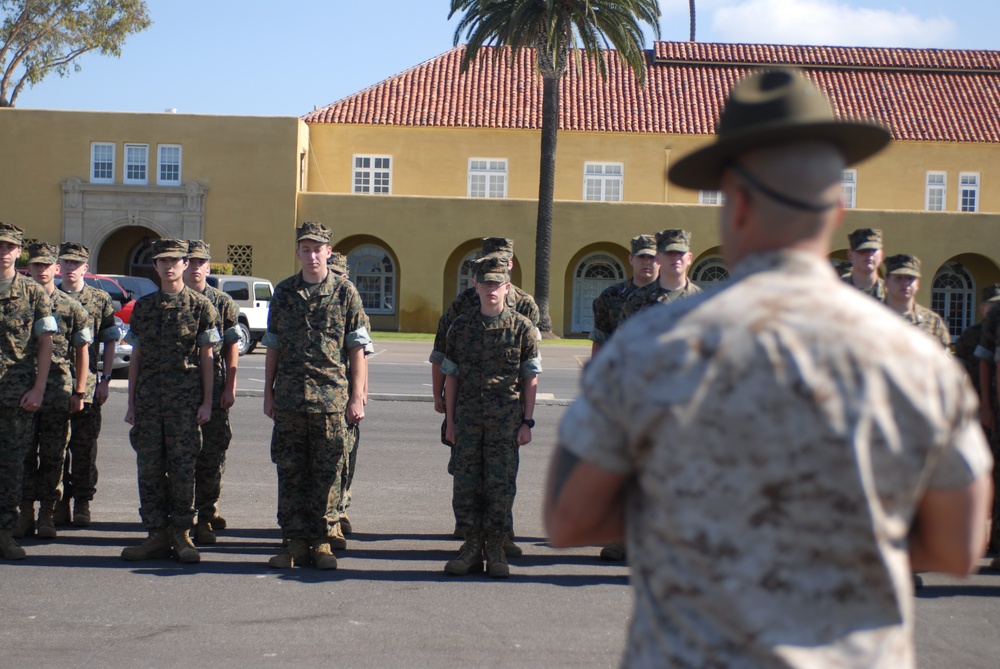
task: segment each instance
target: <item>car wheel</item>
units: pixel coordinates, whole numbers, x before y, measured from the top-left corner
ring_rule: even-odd
[[[253,350],[255,343],[251,337],[249,329],[247,325],[241,322],[236,325],[239,333],[238,350],[239,355],[242,356]]]

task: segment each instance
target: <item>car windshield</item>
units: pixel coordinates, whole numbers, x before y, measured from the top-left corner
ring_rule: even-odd
[[[139,277],[129,277],[125,276],[116,279],[125,289],[131,291],[134,299],[138,299],[154,292],[158,289],[155,283],[151,280]]]

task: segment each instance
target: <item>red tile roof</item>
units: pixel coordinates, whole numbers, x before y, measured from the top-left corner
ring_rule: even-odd
[[[838,116],[878,119],[891,129],[896,140],[978,142],[1000,143],[1000,51],[991,51],[657,42],[648,54],[647,86],[642,88],[614,51],[606,52],[608,75],[604,81],[592,61],[584,58],[561,79],[560,130],[712,135],[727,90],[755,67],[774,64],[799,66],[829,97]],[[328,123],[415,126],[535,129],[541,126],[542,88],[531,50],[523,50],[509,67],[509,49],[484,48],[465,76],[459,73],[464,46],[459,47],[303,117],[308,123]]]

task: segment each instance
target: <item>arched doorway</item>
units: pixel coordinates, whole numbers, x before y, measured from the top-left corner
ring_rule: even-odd
[[[579,263],[574,273],[572,309],[572,332],[589,332],[593,327],[594,322],[592,307],[593,300],[606,288],[627,278],[625,268],[619,259],[608,253],[594,253],[583,258]]]
[[[938,271],[933,280],[931,296],[931,308],[943,318],[953,340],[959,336],[963,330],[973,324],[975,319],[976,297],[975,283],[973,277],[960,262],[944,264]]]
[[[103,274],[122,274],[147,277],[157,282],[155,270],[153,270],[149,249],[153,241],[161,237],[157,232],[149,228],[141,226],[127,226],[116,229],[101,245],[97,254],[97,263],[91,263],[91,272]]]

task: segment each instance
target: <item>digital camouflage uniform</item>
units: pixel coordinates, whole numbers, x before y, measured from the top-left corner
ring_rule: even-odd
[[[993,410],[994,417],[1000,416],[1000,403],[997,396],[997,375],[996,366],[1000,359],[1000,348],[996,345],[1000,334],[1000,306],[994,304],[981,323],[981,338],[974,352],[977,359],[988,361],[990,371],[989,375],[990,385],[987,396]],[[996,552],[1000,551],[1000,494],[995,494],[993,499],[990,548]],[[996,460],[1000,462],[1000,429],[996,428],[987,431],[992,452]],[[995,467],[993,471],[994,490],[1000,490],[1000,467]],[[978,366],[975,371],[975,379],[979,379]]]
[[[904,319],[936,339],[941,343],[944,348],[949,349],[951,343],[949,330],[947,326],[939,315],[931,310],[918,304],[914,304],[914,308],[909,312],[902,315]]]
[[[339,518],[325,518],[329,508],[338,509],[345,452],[346,423],[345,412],[349,396],[347,369],[342,353],[370,343],[360,296],[352,283],[330,272],[322,282],[312,285],[305,283],[301,272],[277,284],[271,304],[267,331],[262,344],[277,351],[278,361],[274,383],[274,425],[271,444],[271,457],[276,466],[278,478],[278,522],[285,538],[313,540],[327,535],[327,522],[339,522]]]
[[[684,287],[676,290],[667,290],[661,287],[658,279],[632,292],[622,305],[619,320],[619,324],[643,310],[657,303],[668,304],[677,300],[695,295],[703,291],[686,277]]]
[[[885,280],[879,277],[873,285],[866,289],[858,288],[854,284],[850,274],[850,272],[841,278],[844,282],[856,288],[860,291],[869,295],[878,301],[884,303],[886,300]]]
[[[139,348],[141,360],[134,397],[134,424],[130,431],[130,441],[137,455],[140,514],[144,527],[151,532],[173,526],[187,531],[193,524],[196,462],[201,446],[201,433],[197,420],[197,411],[203,400],[200,359],[200,347],[219,343],[220,337],[217,328],[218,314],[209,299],[185,287],[175,295],[158,291],[138,300],[133,311],[126,341]]]
[[[606,288],[593,300],[592,307],[594,323],[587,339],[602,345],[614,332],[619,327],[622,308],[627,299],[639,288],[634,284],[634,277]],[[656,245],[655,238],[651,235],[638,235],[631,240],[631,255],[656,255]]]
[[[878,250],[883,248],[883,230],[871,228],[862,228],[855,230],[849,234],[849,242],[851,251]],[[885,281],[881,277],[877,278],[874,284],[865,290],[854,285],[850,271],[840,278],[846,283],[869,295],[878,301],[884,303],[887,299]]]

